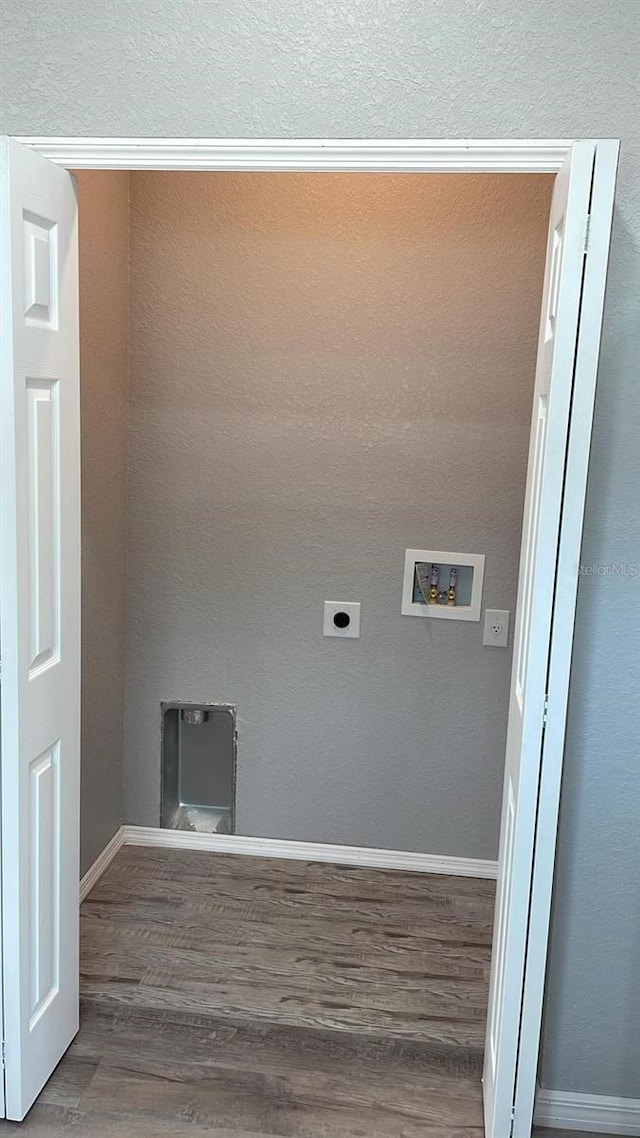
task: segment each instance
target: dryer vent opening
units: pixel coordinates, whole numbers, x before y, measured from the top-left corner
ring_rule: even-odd
[[[167,702],[162,704],[162,788],[161,827],[207,833],[233,833],[235,826],[235,780],[236,750],[235,707],[228,705]]]

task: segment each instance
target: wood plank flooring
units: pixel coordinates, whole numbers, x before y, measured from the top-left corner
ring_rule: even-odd
[[[207,1013],[227,1018],[383,1035],[387,1038],[423,1040],[477,1049],[483,1045],[494,889],[493,883],[469,879],[394,873],[321,864],[126,847],[84,905],[82,923],[82,995],[90,1002]]]
[[[211,854],[125,847],[81,908],[81,1031],[19,1131],[26,1138],[141,1138],[145,1136],[245,1138],[483,1138],[480,1081],[495,883],[481,880]],[[0,1135],[17,1128],[0,1123]]]

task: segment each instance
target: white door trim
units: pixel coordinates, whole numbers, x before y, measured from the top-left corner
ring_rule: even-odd
[[[571,150],[573,139],[524,140],[250,139],[189,139],[20,136],[16,139],[57,164],[71,169],[331,172],[557,173]],[[596,338],[585,347],[576,369],[576,390],[569,433],[569,452],[575,457],[568,465],[560,547],[564,565],[577,562],[579,557],[597,359],[598,321]],[[533,879],[540,878],[539,890],[531,911],[537,939],[547,942],[552,869],[557,825],[557,788],[551,787],[548,795],[540,799],[544,825],[539,826],[539,835],[544,834],[545,849],[539,839],[532,860]],[[549,707],[556,747],[563,747],[575,600],[568,589],[564,599],[569,606],[568,618],[554,628],[557,657],[556,685],[550,692]],[[518,1065],[514,1101],[522,1089],[520,1121],[523,1126],[529,1108],[532,1055],[538,1051],[544,970],[538,966],[525,981],[524,998],[530,1002],[528,1061]],[[609,178],[619,144],[617,140],[595,140],[597,164],[600,160]],[[594,247],[592,272],[601,274],[604,291],[604,266]],[[548,552],[556,561],[557,548]],[[607,232],[604,237],[606,263]]]
[[[72,169],[279,171],[283,172],[360,171],[379,172],[558,173],[571,148],[572,140],[531,140],[317,139],[119,138],[16,136],[16,141],[33,148],[51,161]]]

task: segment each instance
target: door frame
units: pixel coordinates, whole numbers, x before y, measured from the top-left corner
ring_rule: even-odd
[[[566,721],[581,542],[601,326],[619,139],[593,140],[596,149],[591,201],[598,200],[598,222],[585,232],[585,282],[589,281],[594,310],[582,324],[571,390],[571,410],[567,432],[567,454],[559,539],[548,552],[555,565],[555,603],[548,642],[549,671],[544,750],[539,773],[537,827],[531,859],[529,937],[522,997],[521,1036],[514,1089],[513,1132],[517,1138],[530,1134],[540,1036]],[[573,139],[530,140],[324,139],[117,138],[41,136],[16,136],[16,141],[39,152],[45,158],[71,170],[287,172],[498,173],[557,174],[571,150]]]

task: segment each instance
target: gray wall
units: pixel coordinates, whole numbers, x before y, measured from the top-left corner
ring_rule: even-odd
[[[125,802],[127,822],[159,824],[160,703],[164,699],[230,701],[238,707],[237,831],[244,834],[377,846],[483,858],[496,858],[511,653],[482,646],[481,623],[420,620],[400,615],[404,548],[412,546],[486,553],[485,602],[494,607],[514,608],[541,290],[552,179],[452,176],[147,174],[131,175],[131,348]],[[322,638],[323,599],[362,601],[361,640]]]
[[[122,822],[125,626],[126,442],[127,421],[129,194],[129,174],[91,171],[78,174],[80,279],[82,476],[82,668],[81,871],[85,872]]]
[[[639,557],[638,469],[640,400],[638,346],[640,295],[640,106],[637,63],[640,38],[640,5],[634,0],[603,4],[600,0],[540,0],[532,5],[509,0],[406,0],[385,6],[374,0],[343,5],[305,0],[258,5],[246,0],[223,6],[185,0],[178,8],[162,1],[152,9],[118,0],[102,8],[83,0],[39,0],[30,7],[8,0],[0,56],[0,126],[10,133],[278,136],[477,137],[621,136],[623,145],[588,500],[584,560],[604,563]],[[562,817],[543,1073],[548,1086],[640,1096],[640,1066],[633,1026],[640,1023],[638,897],[640,764],[637,760],[640,706],[636,648],[640,619],[638,579],[581,579]]]

